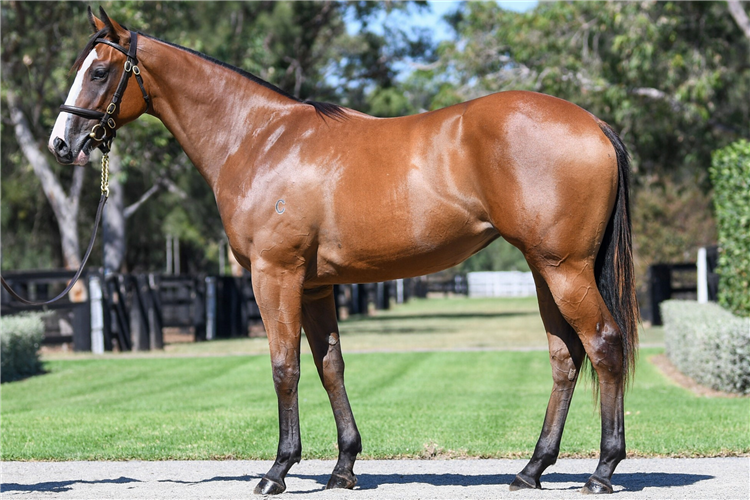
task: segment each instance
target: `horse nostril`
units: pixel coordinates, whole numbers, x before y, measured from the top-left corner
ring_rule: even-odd
[[[53,145],[56,153],[61,156],[65,156],[70,153],[69,147],[65,141],[58,137],[54,139]]]

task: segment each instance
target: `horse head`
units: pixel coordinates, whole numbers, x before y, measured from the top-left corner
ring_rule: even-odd
[[[96,17],[89,7],[88,16],[94,33],[72,67],[76,72],[76,76],[67,98],[56,121],[47,146],[61,164],[83,165],[88,162],[90,152],[97,147],[106,150],[119,127],[134,120],[150,108],[150,102],[137,63],[137,35],[113,20],[100,8],[101,19]],[[139,85],[128,85],[129,78],[134,75]]]

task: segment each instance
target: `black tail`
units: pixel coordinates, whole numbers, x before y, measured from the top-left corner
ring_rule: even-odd
[[[624,382],[626,386],[633,375],[638,346],[638,336],[639,310],[637,302],[633,262],[629,200],[629,184],[630,158],[625,146],[616,132],[604,122],[599,121],[600,127],[615,148],[619,175],[618,191],[613,212],[608,223],[596,261],[595,272],[598,289],[622,334]]]

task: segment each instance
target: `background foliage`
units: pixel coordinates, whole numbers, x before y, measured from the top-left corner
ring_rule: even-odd
[[[700,384],[722,391],[744,394],[750,393],[750,319],[737,317],[714,303],[701,304],[691,301],[665,301],[661,306],[664,323],[664,334],[667,356],[677,368]]]
[[[714,201],[719,229],[720,254],[719,261],[720,287],[720,303],[737,314],[743,316],[750,316],[750,141],[741,140],[716,152],[713,157],[711,177],[715,187]]]
[[[460,3],[447,16],[451,32],[438,44],[427,30],[411,28],[400,19],[418,16],[430,7],[423,2],[133,2],[102,2],[111,15],[131,27],[208,54],[245,69],[299,97],[336,102],[378,116],[394,116],[435,109],[500,90],[525,89],[548,93],[574,102],[615,126],[633,155],[633,212],[636,259],[641,281],[650,262],[694,260],[697,247],[716,242],[715,218],[710,207],[714,188],[708,173],[712,152],[750,134],[750,42],[730,14],[726,2],[543,2],[526,13],[508,12],[492,1]],[[166,178],[175,188],[163,190],[127,221],[127,252],[122,270],[156,270],[164,268],[166,233],[180,236],[187,270],[214,271],[223,234],[211,191],[158,120],[143,119],[120,133],[122,168],[120,175],[126,206]],[[3,105],[6,89],[16,90],[41,150],[70,84],[69,66],[89,35],[84,4],[60,2],[3,2],[2,7]],[[59,267],[62,263],[56,221],[14,137],[6,105],[2,111],[2,194],[3,268]],[[463,265],[459,270],[524,269],[526,265],[518,252],[501,239]],[[90,228],[97,194],[84,189],[78,226]],[[52,166],[65,186],[70,184],[71,170]]]
[[[0,317],[0,361],[1,367],[0,380],[5,383],[41,373],[42,367],[38,352],[44,335],[44,325],[41,313],[25,313],[20,315]]]

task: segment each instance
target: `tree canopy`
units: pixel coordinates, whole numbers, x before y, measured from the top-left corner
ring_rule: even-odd
[[[137,1],[102,3],[110,15],[130,27],[207,54],[249,71],[298,97],[334,102],[379,116],[395,116],[434,109],[498,91],[520,88],[547,93],[572,101],[610,123],[621,134],[633,157],[634,238],[641,274],[649,262],[690,259],[695,247],[715,241],[715,223],[711,209],[712,185],[707,173],[713,151],[750,134],[750,29],[747,25],[747,7],[737,2],[540,2],[535,9],[522,13],[505,11],[495,2],[459,2],[447,18],[453,31],[450,39],[436,44],[428,31],[412,29],[400,20],[419,15],[430,7],[424,2],[197,2]],[[95,184],[93,168],[77,169],[58,166],[46,151],[46,139],[70,85],[69,67],[90,34],[83,3],[73,2],[2,2],[2,203],[3,269],[69,266],[61,246],[69,217],[48,201],[51,174],[66,200],[80,200],[73,220],[83,229],[91,226],[98,192],[86,186]],[[223,233],[212,193],[163,125],[149,116],[120,131],[118,181],[122,198],[118,209],[127,228],[123,270],[158,270],[164,266],[166,234],[179,236],[189,270],[215,270]],[[462,266],[464,270],[526,267],[519,253],[495,243]],[[40,165],[31,161],[18,133],[25,128],[41,156]],[[401,10],[397,21],[388,13]],[[45,161],[50,174],[41,176]]]

